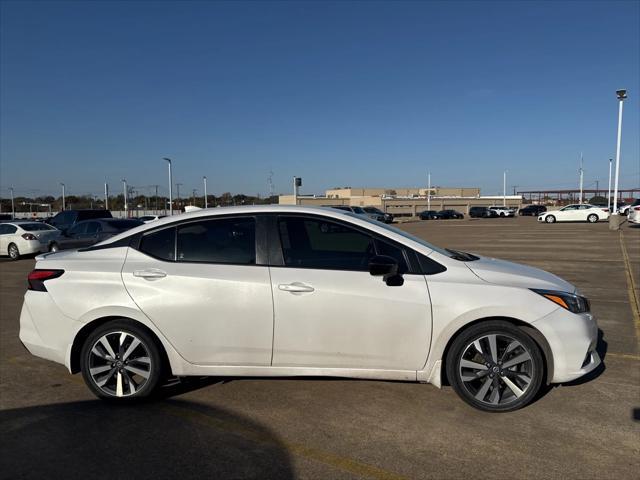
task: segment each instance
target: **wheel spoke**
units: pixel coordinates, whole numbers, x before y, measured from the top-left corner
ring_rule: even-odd
[[[129,356],[141,342],[138,339],[134,338],[134,339],[129,346],[122,356],[122,361],[126,360]]]
[[[105,354],[101,352],[97,349],[97,346],[94,346],[92,350],[92,353],[96,356],[106,361],[113,361],[116,359],[115,358]]]
[[[479,339],[473,342],[473,344],[477,351],[481,354],[483,354],[483,351],[481,347]]]
[[[498,354],[497,347],[497,339],[495,334],[488,336],[489,347],[491,356],[493,362],[497,362],[498,361],[497,354]]]
[[[484,399],[489,389],[493,382],[493,379],[489,378],[486,378],[482,386],[476,394],[475,397],[477,400],[484,401]]]
[[[96,385],[99,387],[103,387],[112,377],[115,372],[116,372],[116,368],[112,368],[107,375],[106,375],[101,379],[98,381],[96,381]]]
[[[117,357],[113,349],[109,343],[105,334],[100,340],[101,345],[105,348],[106,352],[113,358]]]
[[[513,340],[507,347],[501,358],[501,361],[504,361],[508,354],[509,353],[515,349],[520,346],[520,344],[517,340]]]
[[[125,365],[124,369],[133,373],[141,376],[146,379],[149,377],[149,371],[147,371],[134,367],[130,365]]]
[[[487,367],[483,364],[464,359],[463,358],[460,362],[460,367],[464,368],[468,368],[476,370],[487,370]]]
[[[122,373],[126,380],[129,387],[129,393],[132,394],[136,392],[136,385],[131,376],[125,371],[122,372]]]
[[[109,370],[113,368],[110,364],[98,367],[90,368],[90,374],[94,376]]]
[[[116,392],[116,396],[118,397],[122,397],[123,395],[123,383],[122,376],[121,372],[117,372]]]
[[[146,357],[142,357],[132,358],[133,359],[129,360],[129,363],[135,362],[139,363],[143,363],[149,365],[150,363],[150,358],[145,356]]]
[[[525,351],[525,352],[503,363],[502,368],[507,368],[520,364],[529,360],[531,360],[531,357],[529,353]]]
[[[514,394],[517,398],[521,397],[523,395],[524,391],[519,388],[515,383],[510,380],[508,376],[502,376],[501,378],[507,386]]]
[[[493,382],[493,389],[489,398],[490,402],[495,405],[499,403],[501,397],[500,392],[500,386],[499,381],[497,377],[494,377]]]

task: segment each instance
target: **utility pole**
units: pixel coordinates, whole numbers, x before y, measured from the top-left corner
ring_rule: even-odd
[[[302,181],[300,177],[293,176],[293,180],[294,204],[297,205],[298,203],[298,188],[302,185]]]
[[[193,189],[192,192],[192,202],[193,206],[197,206],[196,203],[196,199],[195,201],[197,189]]]
[[[595,181],[596,185],[596,194],[598,197],[599,193],[599,180],[597,180]]]
[[[431,210],[431,174],[429,170],[428,172],[428,183],[427,198],[428,206],[427,210]]]
[[[617,135],[616,160],[616,165],[614,187],[613,210],[612,215],[618,215],[617,207],[617,203],[619,179],[620,158],[621,140],[622,123],[623,107],[623,103],[627,96],[626,90],[619,90],[616,92],[619,102],[618,128]]]
[[[515,197],[516,193],[516,189],[520,186],[518,185],[514,185],[512,186],[513,190],[513,194]]]
[[[270,170],[268,178],[269,192],[269,196],[270,200],[269,201],[271,202],[274,195],[274,189],[273,178],[274,172],[271,170]]]
[[[125,218],[128,218],[128,191],[126,179],[122,179],[123,184],[124,204],[124,210]]]
[[[154,185],[155,189],[155,214],[158,215],[158,185]]]
[[[108,204],[108,194],[109,196],[108,188],[108,184],[105,180],[104,187],[105,208],[104,206],[105,210],[107,210],[109,209]]]
[[[60,184],[62,187],[62,209],[63,211],[66,210],[65,191],[65,187],[66,187],[64,183],[60,183]]]
[[[168,158],[164,158],[164,160],[168,162],[169,182],[169,215],[172,216],[173,214],[173,209],[172,188],[173,183],[172,180],[172,160]],[[166,204],[165,206],[165,213],[166,211]]]
[[[579,203],[582,204],[583,202],[583,156],[581,151],[580,165],[579,172],[579,186],[580,190],[579,199]]]
[[[180,186],[184,184],[181,183],[176,183],[177,196],[176,201],[176,205],[179,209],[180,207]]]
[[[207,188],[207,177],[203,175],[204,198],[204,207],[205,209],[208,208]]]
[[[611,209],[611,191],[612,171],[612,159],[609,159],[609,179],[608,184],[607,203],[607,207],[610,212]]]
[[[15,218],[15,214],[14,195],[14,188],[12,185],[9,190],[10,190],[11,194],[11,206],[12,220],[16,219]]]

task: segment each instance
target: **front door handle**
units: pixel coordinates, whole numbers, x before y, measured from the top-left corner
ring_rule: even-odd
[[[298,282],[294,282],[289,284],[279,284],[278,287],[280,290],[292,293],[298,293],[313,292],[314,290],[313,286],[308,285]]]
[[[133,272],[133,276],[150,280],[156,279],[163,278],[167,276],[166,272],[158,269],[149,269],[145,270],[137,270]]]

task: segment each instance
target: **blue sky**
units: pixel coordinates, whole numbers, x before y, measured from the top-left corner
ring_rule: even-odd
[[[627,88],[622,149],[621,186],[640,186],[640,100],[640,2],[253,2],[1,2],[0,7],[0,194],[7,197],[10,184],[20,193],[57,193],[62,180],[71,194],[100,193],[106,178],[115,192],[124,176],[135,187],[157,184],[166,192],[165,155],[174,158],[174,181],[182,183],[181,193],[201,188],[203,174],[209,178],[209,193],[236,192],[267,194],[267,176],[272,169],[276,192],[289,192],[292,175],[303,176],[303,193],[320,193],[333,186],[425,186],[427,169],[432,171],[433,184],[445,186],[480,186],[485,194],[502,192],[502,170],[508,168],[508,185],[523,189],[576,187],[579,156],[583,151],[586,187],[597,180],[606,188],[609,158],[614,156],[617,119],[616,88]]]

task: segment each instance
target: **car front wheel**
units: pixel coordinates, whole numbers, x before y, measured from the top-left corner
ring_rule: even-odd
[[[117,320],[98,327],[84,342],[81,354],[81,368],[84,381],[96,396],[103,399],[122,401],[145,398],[151,395],[159,384],[163,374],[162,356],[154,338],[143,329],[128,321]]]
[[[587,217],[587,221],[591,223],[595,223],[598,222],[599,218],[596,214],[591,214]]]
[[[548,223],[555,223],[556,219],[555,216],[551,215],[549,215],[545,217],[545,222]]]
[[[521,408],[531,402],[536,396],[541,387],[545,372],[541,351],[533,339],[516,326],[504,321],[487,321],[471,327],[460,335],[453,343],[446,358],[446,366],[447,378],[458,395],[470,405],[481,410],[495,412],[506,412]]]

